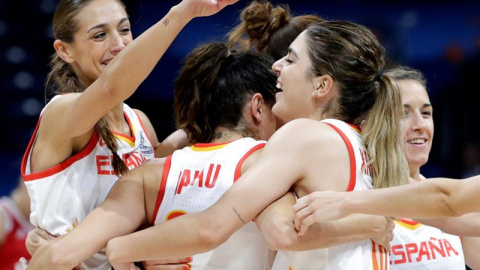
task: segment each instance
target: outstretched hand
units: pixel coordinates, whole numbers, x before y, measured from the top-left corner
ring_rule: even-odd
[[[227,6],[235,3],[240,0],[184,0],[177,6],[185,12],[184,14],[190,14],[192,18],[196,17],[200,17],[209,16],[215,14]]]
[[[303,197],[299,198],[294,206],[295,218],[294,222],[300,236],[304,235],[309,226],[316,222],[334,221],[349,215],[346,213],[342,213],[341,207],[343,200],[347,193],[345,192],[323,191],[317,191]]]

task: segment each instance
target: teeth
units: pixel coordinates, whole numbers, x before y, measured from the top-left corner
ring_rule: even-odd
[[[276,86],[277,89],[281,89],[281,87],[280,83],[277,83]]]
[[[414,140],[410,140],[407,142],[414,144],[422,144],[426,142],[426,139],[412,139]]]

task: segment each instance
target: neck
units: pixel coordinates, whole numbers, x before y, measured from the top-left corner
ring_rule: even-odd
[[[415,168],[417,169],[410,169],[410,177],[417,181],[420,181],[421,180],[420,173],[420,168]]]
[[[217,128],[214,133],[214,136],[210,143],[223,143],[239,139],[245,137],[244,135],[240,133],[240,132],[225,128]]]
[[[120,104],[116,106],[105,115],[105,119],[109,122],[110,129],[123,134],[129,134],[130,132],[130,128],[126,119],[123,113],[123,104]]]

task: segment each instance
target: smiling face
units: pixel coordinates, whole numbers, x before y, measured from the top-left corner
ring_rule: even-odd
[[[89,85],[98,78],[104,69],[115,56],[132,41],[132,37],[130,25],[125,9],[120,3],[115,0],[96,0],[91,2],[80,11],[75,18],[78,23],[78,30],[74,35],[74,41],[71,43],[63,43],[69,54],[69,58],[64,59],[72,65],[79,78],[85,85]]]
[[[405,115],[402,121],[402,130],[404,141],[404,152],[409,165],[410,173],[411,176],[417,179],[419,173],[420,167],[424,165],[428,160],[432,144],[434,132],[433,113],[433,109],[427,92],[422,84],[415,80],[401,80],[397,82],[400,87],[402,102],[404,109]]]
[[[273,64],[272,68],[278,75],[277,88],[283,90],[276,94],[276,102],[272,109],[273,113],[283,122],[287,122],[299,118],[312,116],[315,112],[315,107],[312,98],[312,92],[314,88],[312,76],[310,72],[311,62],[307,52],[306,33],[302,32],[294,41],[290,46],[288,55],[284,57]]]

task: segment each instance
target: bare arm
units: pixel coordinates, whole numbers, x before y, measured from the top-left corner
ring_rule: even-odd
[[[93,128],[96,122],[115,106],[130,97],[150,73],[183,27],[192,19],[200,14],[195,14],[196,10],[176,7],[171,9],[169,13],[162,19],[143,33],[121,51],[107,66],[97,80],[93,83],[81,94],[74,95],[64,101],[49,107],[45,114],[44,118],[52,119],[51,124],[46,130],[53,128],[55,137],[63,139],[77,137],[87,132]]]
[[[188,145],[189,144],[186,133],[182,130],[181,131],[180,129],[175,131],[171,134],[155,147],[155,156],[158,157],[165,157],[172,154],[175,150],[180,149]]]
[[[447,233],[460,236],[480,236],[480,215],[479,211],[474,213],[470,213],[457,217],[448,217],[429,219],[419,219],[418,221],[421,223],[438,228]]]
[[[118,270],[125,263],[141,260],[182,257],[207,251],[215,248],[225,241],[234,232],[252,219],[267,206],[288,191],[293,183],[302,178],[306,167],[312,167],[303,158],[307,149],[311,149],[311,140],[308,132],[298,132],[295,126],[287,124],[272,137],[264,149],[259,159],[213,206],[201,212],[185,215],[133,234],[110,240],[107,246],[107,254],[112,265]],[[297,136],[298,140],[291,140],[292,136]],[[158,243],[168,243],[168,245],[162,245]]]
[[[464,254],[465,260],[466,265],[470,267],[472,269],[480,269],[480,256],[478,256],[478,253],[480,249],[480,237],[465,237],[461,239],[462,241],[462,246]]]
[[[90,213],[75,229],[65,236],[50,241],[41,246],[35,253],[29,266],[29,269],[71,269],[75,266],[106,246],[108,240],[114,237],[127,234],[133,231],[146,221],[144,189],[145,189],[144,180],[149,182],[148,186],[156,184],[161,177],[163,170],[163,160],[152,160],[131,171],[116,182],[104,202]]]
[[[443,216],[457,216],[471,212],[480,211],[480,198],[478,194],[480,190],[480,176],[476,176],[461,181],[443,178],[430,181],[426,181],[397,187],[347,193],[325,192],[317,192],[300,199],[295,206],[296,217],[295,224],[304,232],[313,222],[335,220],[353,213],[361,213],[377,215],[400,216],[415,218],[433,218]]]
[[[371,238],[379,244],[388,248],[392,236],[393,222],[389,219],[382,216],[375,216],[358,214],[347,217],[337,221],[317,223],[311,226],[305,235],[299,236],[294,226],[294,217],[293,206],[297,200],[291,192],[287,194],[267,207],[255,220],[268,246],[274,250],[304,250],[325,248],[345,243],[363,240]]]

